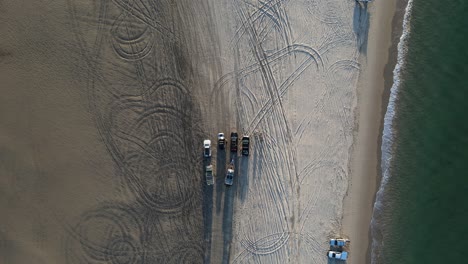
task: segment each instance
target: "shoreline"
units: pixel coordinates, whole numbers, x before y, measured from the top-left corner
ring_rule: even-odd
[[[370,263],[371,243],[370,223],[372,216],[376,193],[380,185],[381,173],[380,161],[381,157],[380,151],[383,122],[390,90],[392,83],[393,69],[396,63],[396,48],[401,30],[401,22],[398,18],[401,0],[382,2],[375,2],[367,6],[371,16],[368,37],[366,54],[361,56],[362,73],[359,78],[357,90],[357,101],[355,122],[356,126],[353,144],[351,150],[349,186],[344,198],[343,221],[342,233],[351,240],[350,249],[351,253],[349,263]]]

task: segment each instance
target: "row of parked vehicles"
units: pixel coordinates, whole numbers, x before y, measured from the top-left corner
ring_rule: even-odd
[[[241,152],[243,156],[248,156],[249,154],[250,144],[250,140],[249,136],[243,136],[241,140]],[[230,147],[230,151],[233,152],[238,152],[238,133],[234,132],[231,133]],[[207,158],[211,157],[211,140],[207,139],[205,140],[204,141],[204,157]],[[224,133],[218,133],[218,145],[220,149],[224,149],[226,144],[226,141]]]
[[[328,258],[332,259],[343,260],[347,260],[348,256],[348,252],[344,251],[344,247],[346,246],[349,241],[348,239],[340,238],[333,238],[335,239],[330,239],[330,249],[327,253]]]
[[[233,184],[234,172],[234,159],[232,159],[228,167],[226,174],[225,181],[225,185],[230,186]],[[243,136],[241,140],[241,152],[243,156],[248,156],[250,152],[250,140],[249,136]],[[237,132],[232,132],[230,136],[230,151],[237,153],[238,151],[238,144],[239,138]],[[210,163],[210,165],[206,166],[205,171],[206,180],[208,185],[212,185],[214,183],[213,176],[213,167]],[[211,158],[211,140],[207,139],[203,141],[204,149],[204,158]],[[226,143],[226,139],[224,133],[220,132],[217,136],[217,141],[219,149],[225,149]]]

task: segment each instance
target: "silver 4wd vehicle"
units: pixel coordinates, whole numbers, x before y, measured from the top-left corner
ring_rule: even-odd
[[[230,186],[234,185],[233,184],[234,170],[234,160],[231,160],[231,162],[229,166],[228,165],[227,173],[225,179],[225,185]]]
[[[209,140],[204,140],[204,144],[203,142],[204,148],[204,157],[209,158],[207,157],[211,157],[211,141]]]
[[[213,185],[214,182],[213,177],[213,167],[212,165],[208,165],[207,167],[206,165],[205,176],[207,185]]]
[[[234,185],[233,184],[234,170],[229,168],[227,171],[227,173],[225,179],[225,185],[230,186]]]
[[[330,246],[335,247],[342,247],[346,246],[347,242],[349,242],[349,240],[341,238],[332,238],[334,239],[330,239]]]

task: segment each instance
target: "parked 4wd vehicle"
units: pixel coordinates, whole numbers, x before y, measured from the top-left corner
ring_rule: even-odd
[[[233,184],[234,170],[232,169],[228,169],[227,172],[225,180],[225,185],[232,186]]]
[[[327,252],[327,254],[328,258],[332,259],[343,260],[347,260],[348,254],[349,253],[345,251],[339,252],[341,251],[333,251],[331,250]]]
[[[225,185],[230,186],[234,185],[233,184],[234,171],[234,167],[235,163],[234,164],[234,159],[232,159],[228,167],[225,179]]]
[[[332,238],[334,239],[330,239],[330,246],[335,247],[342,247],[346,246],[347,242],[349,242],[349,240],[348,239],[338,238]]]
[[[238,150],[238,134],[236,132],[232,132],[231,135],[231,139],[230,148],[231,152],[237,152]]]
[[[206,166],[205,176],[207,185],[213,185],[214,182],[213,177],[213,166],[211,165],[207,165],[209,166]]]
[[[250,140],[248,136],[243,136],[242,141],[241,139],[242,145],[242,155],[247,156],[249,155],[249,152]]]
[[[204,157],[208,158],[211,157],[211,141],[209,140],[204,140],[204,144],[203,142],[204,148]]]
[[[220,149],[224,149],[225,145],[225,137],[224,133],[218,133],[218,145]]]

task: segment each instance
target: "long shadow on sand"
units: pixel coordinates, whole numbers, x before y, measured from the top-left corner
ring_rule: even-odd
[[[222,206],[221,207],[222,197],[222,193],[224,189],[224,178],[226,171],[226,150],[226,146],[223,150],[218,148],[216,162],[216,172],[215,183],[214,183],[216,187],[216,206],[215,204],[216,213],[218,216],[221,212]]]
[[[367,3],[361,3],[357,1],[356,2],[354,10],[353,23],[353,30],[357,37],[357,42],[359,49],[359,51],[365,54],[367,53],[368,36],[369,26],[369,19],[370,15],[367,8]]]
[[[239,172],[237,173],[238,181],[237,193],[240,200],[243,202],[245,201],[248,192],[249,182],[249,177],[248,173],[249,163],[249,156],[240,156],[240,162]]]
[[[234,160],[235,173],[234,174],[234,181],[232,186],[226,186],[225,191],[224,205],[223,220],[222,228],[223,232],[223,256],[222,263],[229,263],[230,256],[230,252],[232,237],[233,211],[234,213],[234,197],[237,192],[238,185],[240,184],[240,180],[238,178],[239,173],[238,166],[239,161],[236,153],[231,152],[230,156],[230,160]]]
[[[213,220],[212,216],[213,206],[213,186],[208,186],[206,183],[205,173],[206,171],[206,166],[212,162],[209,160],[205,160],[203,163],[203,178],[201,182],[201,187],[203,191],[203,215],[204,235],[204,239],[205,243],[204,248],[204,263],[211,263],[211,254],[212,232],[212,224]]]

